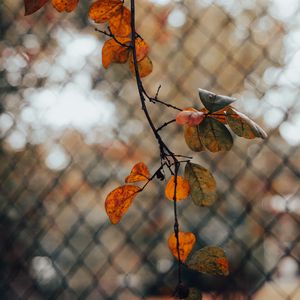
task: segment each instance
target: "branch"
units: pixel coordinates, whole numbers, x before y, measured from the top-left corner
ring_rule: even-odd
[[[175,182],[175,188],[173,206],[174,204],[174,231],[177,243],[178,265],[178,280],[176,290],[181,286],[182,281],[181,274],[182,262],[180,258],[179,243],[179,225],[177,213],[177,206],[176,195],[177,183],[178,171],[180,166],[180,162],[177,158],[175,154],[169,149],[162,139],[151,118],[147,108],[146,103],[145,95],[150,100],[160,103],[178,110],[182,110],[158,100],[157,98],[159,90],[159,88],[157,92],[155,98],[149,98],[143,86],[140,75],[138,67],[138,63],[137,59],[135,41],[136,37],[135,18],[135,0],[130,0],[131,12],[131,44],[135,74],[136,82],[140,99],[141,105],[149,125],[159,145],[160,152],[161,166],[162,170],[165,163],[172,175],[173,173],[172,168],[172,163],[168,157],[171,157],[175,166],[174,174]]]

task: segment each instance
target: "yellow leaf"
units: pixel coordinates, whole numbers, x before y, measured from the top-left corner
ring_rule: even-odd
[[[176,196],[176,201],[179,201],[184,199],[188,197],[190,193],[190,186],[188,181],[181,176],[177,176]],[[165,189],[165,195],[168,199],[173,201],[174,197],[175,179],[174,175],[173,177],[172,175]]]
[[[179,252],[181,261],[183,262],[185,261],[192,250],[195,243],[196,242],[196,238],[194,234],[190,232],[179,232]],[[168,245],[170,250],[174,256],[178,259],[177,242],[177,240],[174,232],[169,237],[168,241]]]
[[[112,224],[116,224],[121,220],[122,216],[126,213],[128,209],[131,205],[134,198],[141,189],[139,187],[131,185],[124,185],[126,186],[121,186],[110,192],[106,198],[105,202],[105,206],[106,212]]]
[[[126,177],[125,181],[126,183],[130,183],[142,181],[146,181],[149,179],[150,175],[148,168],[143,162],[138,162],[140,163],[135,164],[131,171],[130,175]]]

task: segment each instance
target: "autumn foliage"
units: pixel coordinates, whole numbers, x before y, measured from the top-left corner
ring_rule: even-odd
[[[111,223],[116,224],[120,222],[138,196],[147,186],[149,182],[155,179],[165,180],[165,197],[172,202],[174,210],[174,232],[168,237],[168,246],[172,254],[178,261],[179,271],[183,265],[190,269],[209,274],[227,276],[229,272],[229,264],[225,253],[220,247],[209,246],[194,251],[197,236],[193,233],[180,231],[177,213],[179,201],[184,200],[192,202],[196,207],[205,207],[213,205],[217,198],[217,186],[216,181],[212,173],[204,167],[192,161],[192,157],[174,154],[164,142],[158,131],[172,123],[182,126],[183,138],[188,148],[194,152],[210,151],[214,153],[228,151],[233,147],[233,134],[246,139],[263,138],[268,137],[263,129],[252,120],[232,106],[236,100],[235,98],[215,94],[207,90],[199,89],[199,95],[202,107],[198,109],[193,107],[181,109],[158,99],[158,90],[155,97],[151,97],[146,93],[140,78],[147,76],[152,72],[153,66],[149,56],[149,46],[141,36],[135,30],[134,14],[119,0],[99,0],[91,4],[88,14],[90,19],[96,23],[103,23],[107,25],[107,31],[97,30],[109,37],[105,42],[102,49],[102,64],[105,69],[109,68],[113,63],[123,64],[128,62],[130,70],[135,76],[142,106],[144,113],[159,146],[160,156],[160,164],[157,170],[151,173],[145,162],[139,162],[134,165],[129,175],[124,179],[125,183],[111,191],[105,198],[105,209]],[[151,103],[158,103],[178,111],[173,120],[158,128],[153,122],[147,110],[146,99]],[[59,12],[71,12],[77,7],[79,0],[51,0],[53,7]],[[32,14],[45,5],[49,0],[24,0],[26,15]],[[199,298],[200,292],[196,289],[183,290],[181,275],[178,271],[179,276],[176,291],[178,297],[185,298],[189,294]],[[135,1],[131,0],[131,8]],[[179,160],[179,156],[187,159]]]

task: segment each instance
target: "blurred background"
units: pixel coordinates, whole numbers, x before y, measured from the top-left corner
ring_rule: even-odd
[[[126,65],[114,65],[106,71],[101,65],[101,49],[105,38],[94,30],[95,26],[87,19],[88,1],[81,1],[77,10],[71,14],[59,14],[49,4],[33,15],[24,17],[23,0],[2,0],[0,6],[0,88],[1,92],[0,115],[0,299],[117,299],[121,300],[150,299],[167,299],[176,284],[176,264],[168,249],[166,241],[173,228],[172,203],[164,198],[164,182],[153,181],[133,205],[118,225],[110,225],[104,209],[104,199],[108,192],[123,183],[134,163],[144,161],[153,172],[159,165],[158,148],[141,111],[134,81]],[[184,281],[204,291],[204,299],[226,299],[299,300],[300,232],[300,71],[300,2],[296,0],[142,0],[137,2],[137,29],[151,47],[150,56],[154,64],[154,72],[144,80],[148,92],[153,95],[161,83],[160,99],[178,106],[202,108],[196,91],[199,87],[239,98],[235,106],[257,121],[269,134],[269,139],[249,141],[236,137],[233,150],[225,154],[191,153],[184,142],[182,128],[172,123],[162,134],[175,153],[193,156],[195,161],[210,169],[217,179],[219,200],[210,208],[195,207],[191,201],[182,201],[179,206],[181,230],[195,232],[198,246],[218,245],[224,248],[229,258],[231,275],[225,279],[184,271]],[[157,126],[174,118],[176,112],[156,104],[148,104]]]

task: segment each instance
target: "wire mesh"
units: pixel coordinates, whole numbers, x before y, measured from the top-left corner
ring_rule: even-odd
[[[56,13],[50,4],[32,16],[23,17],[23,1],[3,0],[1,4],[0,81],[1,96],[0,117],[1,142],[0,155],[0,254],[0,299],[168,299],[176,283],[176,265],[165,243],[173,225],[172,203],[163,198],[164,183],[152,182],[117,226],[110,225],[104,210],[104,198],[109,191],[121,184],[134,163],[144,160],[153,171],[159,166],[159,154],[153,137],[141,113],[134,81],[126,65],[114,65],[106,71],[101,67],[101,49],[104,39],[87,19],[88,3],[81,2],[76,12],[69,15]],[[198,87],[240,98],[238,106],[267,130],[269,138],[261,142],[236,139],[233,150],[225,154],[192,154],[184,143],[181,129],[171,125],[163,134],[169,145],[179,153],[191,155],[215,174],[218,186],[218,201],[210,208],[197,209],[188,201],[180,203],[180,227],[197,234],[197,247],[213,244],[222,246],[229,257],[231,272],[228,278],[217,278],[185,270],[184,279],[189,285],[200,287],[205,299],[300,299],[299,278],[300,246],[299,215],[300,139],[299,64],[299,28],[300,4],[296,1],[237,1],[211,0],[185,1],[154,0],[137,2],[137,28],[151,47],[150,55],[154,65],[153,74],[145,79],[145,86],[153,96],[161,83],[160,98],[180,107],[200,107],[197,92]],[[175,117],[174,111],[153,104],[150,109],[157,126]]]

